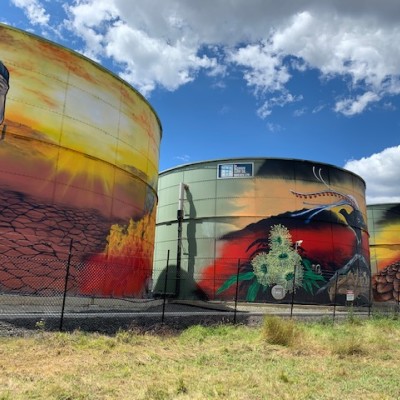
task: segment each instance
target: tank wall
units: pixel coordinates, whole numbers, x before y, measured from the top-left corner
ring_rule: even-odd
[[[400,292],[399,288],[400,282],[400,204],[377,204],[367,206],[368,216],[368,226],[370,234],[371,267],[372,275],[372,290],[374,300],[378,302],[394,302],[398,303],[400,299]]]
[[[133,89],[123,81],[101,67],[76,53],[33,35],[0,24],[0,60],[9,73],[8,90],[5,97],[4,117],[1,124],[0,157],[0,185],[2,201],[0,220],[2,240],[0,254],[7,258],[23,256],[64,258],[63,251],[67,252],[72,239],[72,252],[84,278],[80,279],[76,289],[78,294],[121,295],[141,296],[151,275],[154,245],[155,211],[157,199],[158,163],[161,128],[157,117],[149,104]],[[40,293],[36,276],[48,276],[53,272],[42,262],[32,263],[29,268],[31,278],[10,280],[5,271],[1,280],[10,282],[3,290]],[[106,277],[95,282],[93,277],[104,273],[105,268],[113,278],[111,284]],[[51,285],[46,285],[44,291],[51,292]],[[16,263],[9,258],[13,268],[17,269]]]
[[[182,234],[181,283],[180,296],[192,298],[227,299],[233,296],[233,285],[229,285],[237,274],[239,261],[240,294],[242,299],[253,301],[271,298],[271,289],[278,284],[285,287],[287,301],[290,296],[290,274],[296,267],[289,263],[283,275],[274,277],[266,271],[264,278],[254,274],[258,265],[272,263],[271,274],[274,263],[271,236],[282,235],[288,239],[286,243],[289,256],[298,261],[294,254],[298,252],[302,261],[294,285],[298,301],[321,302],[328,303],[332,301],[332,285],[336,283],[339,295],[344,296],[348,289],[356,287],[356,296],[365,300],[368,296],[370,271],[369,262],[368,234],[366,223],[365,184],[360,178],[349,172],[332,166],[298,160],[268,159],[226,160],[188,165],[161,173],[159,184],[159,202],[157,219],[154,273],[155,289],[162,291],[167,253],[170,250],[170,271],[174,271],[177,260],[177,206],[179,183],[183,181],[187,186]],[[219,167],[231,164],[248,165],[253,174],[248,177],[217,177]],[[343,268],[345,272],[337,282],[332,281],[333,274]],[[169,291],[174,292],[174,282],[170,283]],[[300,240],[301,244],[295,252],[295,243]]]

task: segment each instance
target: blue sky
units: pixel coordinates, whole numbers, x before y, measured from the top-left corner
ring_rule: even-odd
[[[400,5],[397,0],[216,0],[189,1],[185,0],[2,0],[0,22],[29,31],[66,46],[93,59],[122,77],[145,96],[158,114],[163,126],[163,137],[160,152],[160,171],[185,163],[212,159],[238,157],[276,157],[305,159],[329,163],[351,170],[363,177],[367,184],[367,199],[369,203],[400,202],[400,22]]]

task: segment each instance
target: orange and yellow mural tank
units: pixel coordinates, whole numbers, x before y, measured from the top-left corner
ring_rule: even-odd
[[[370,234],[371,267],[372,271],[372,291],[374,300],[380,302],[394,302],[399,303],[400,299],[400,204],[393,203],[389,204],[376,204],[368,206],[368,226]]]
[[[161,137],[161,127],[158,117],[147,101],[128,84],[97,64],[74,52],[38,37],[0,24],[0,234],[0,255],[3,259],[0,265],[1,290],[33,294],[52,293],[60,268],[65,269],[63,253],[70,251],[75,261],[75,284],[73,289],[77,294],[130,296],[139,297],[145,293],[152,271],[159,148]],[[21,274],[18,268],[23,257],[29,257],[30,269]]]

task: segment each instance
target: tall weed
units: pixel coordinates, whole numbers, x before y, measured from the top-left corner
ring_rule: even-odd
[[[332,353],[337,355],[341,357],[349,356],[362,355],[366,355],[368,352],[362,337],[355,336],[350,334],[349,336],[337,338],[332,345]]]
[[[294,321],[285,319],[275,316],[266,316],[264,319],[262,329],[262,337],[270,344],[285,346],[291,346],[295,341],[298,337],[300,333]]]

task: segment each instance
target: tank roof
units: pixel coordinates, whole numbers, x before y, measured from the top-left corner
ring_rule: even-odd
[[[365,186],[365,181],[362,177],[351,171],[341,167],[332,164],[319,161],[312,160],[291,158],[269,157],[236,157],[232,158],[213,159],[182,164],[162,171],[159,174],[160,179],[163,175],[177,170],[184,169],[204,164],[209,164],[240,161],[238,162],[249,161],[247,162],[257,161],[262,161],[273,160],[288,161],[312,163],[325,165],[336,169],[341,170],[354,176],[361,180]]]

